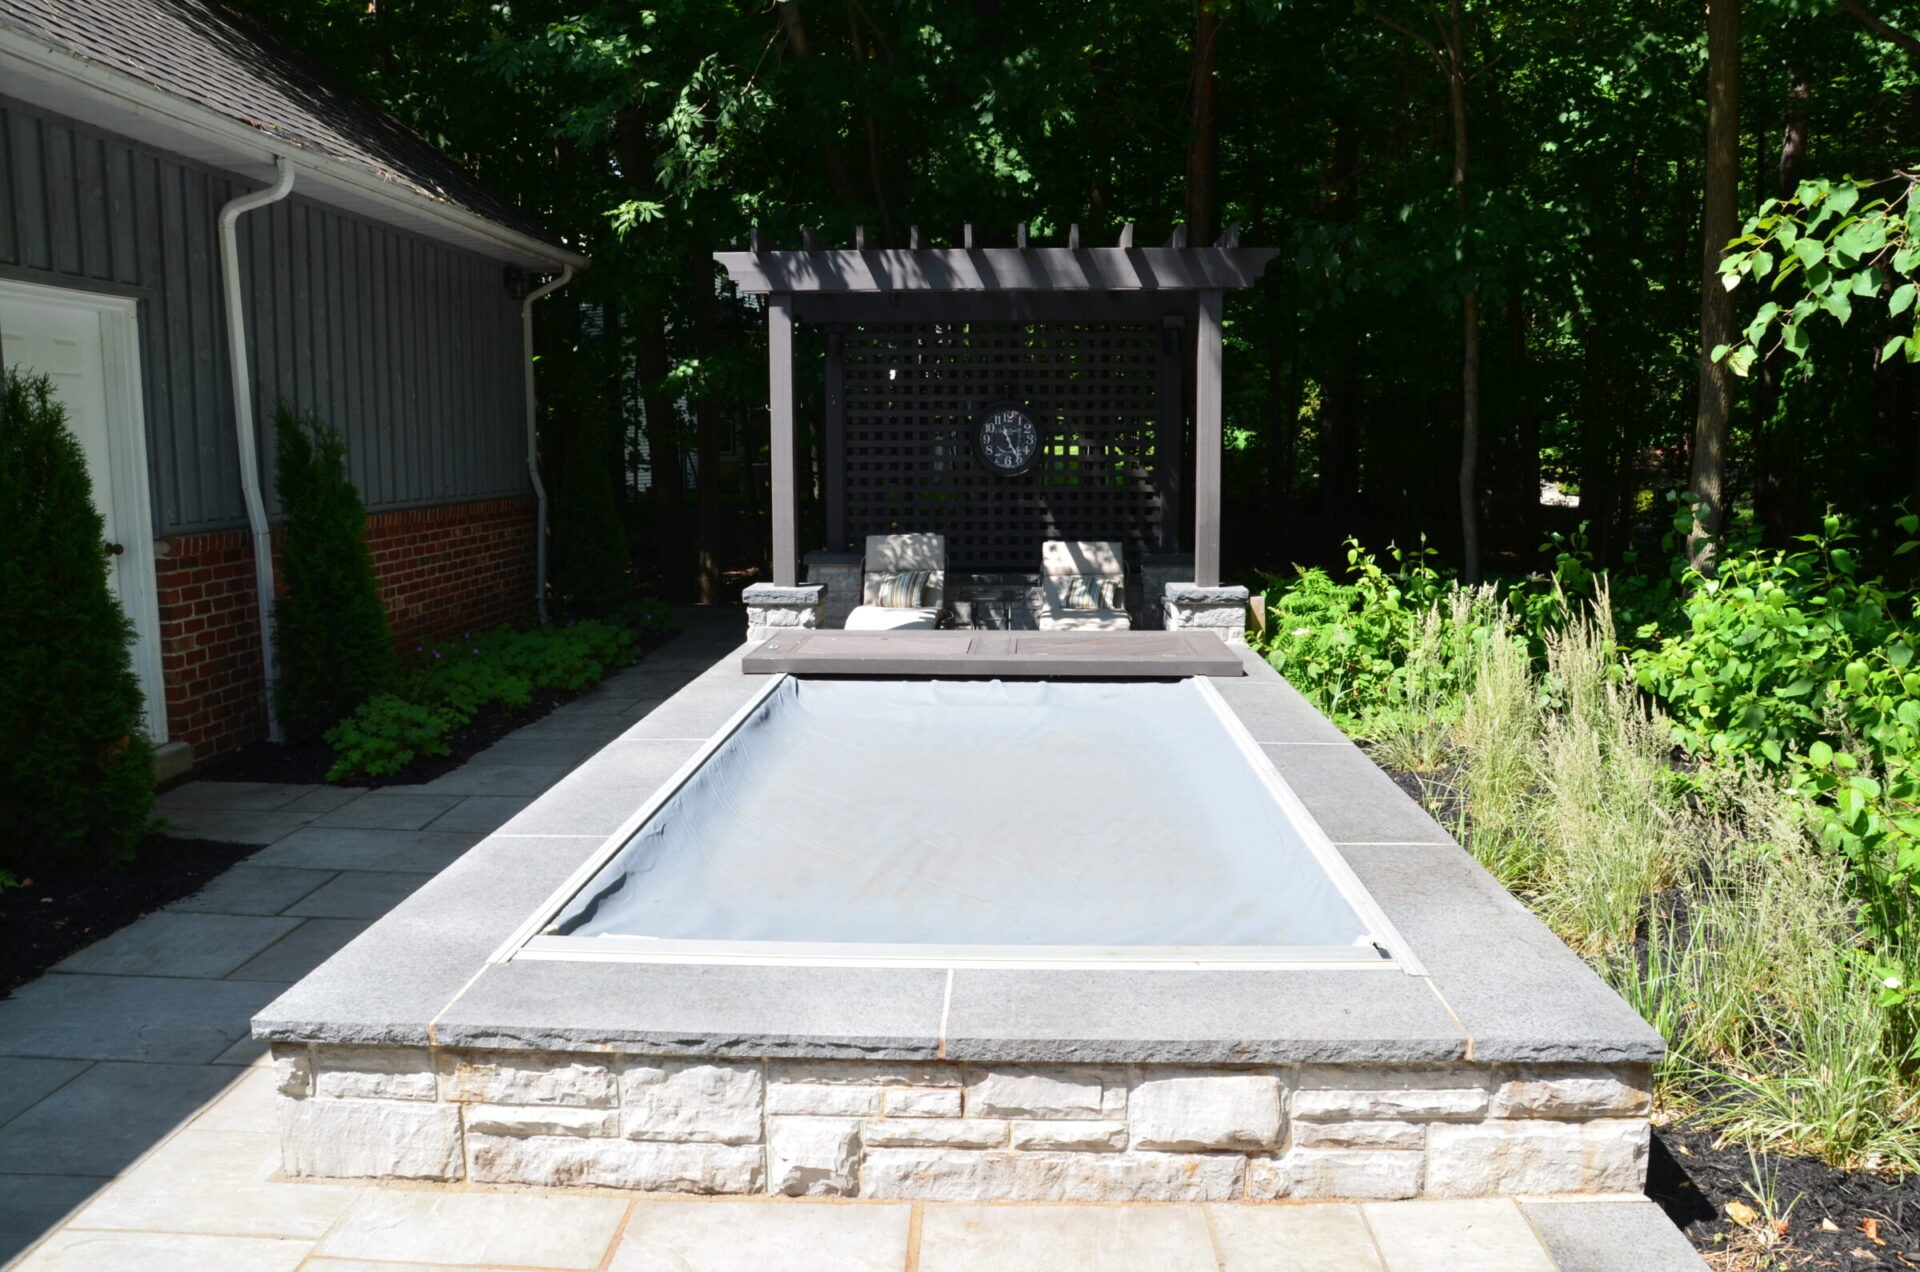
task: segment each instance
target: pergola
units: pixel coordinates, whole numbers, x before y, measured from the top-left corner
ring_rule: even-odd
[[[773,585],[793,587],[799,566],[793,323],[800,320],[826,328],[827,355],[821,474],[827,549],[844,550],[862,534],[892,529],[941,531],[956,566],[986,568],[1033,559],[1041,537],[1121,539],[1134,551],[1193,552],[1193,582],[1205,588],[1219,584],[1222,294],[1255,283],[1277,251],[1241,246],[1232,228],[1213,246],[1189,247],[1181,226],[1166,247],[1136,247],[1129,224],[1114,247],[1081,247],[1076,226],[1064,246],[1029,247],[1023,225],[1012,248],[976,247],[970,224],[958,248],[923,248],[916,228],[907,249],[870,249],[858,230],[852,250],[832,250],[808,230],[802,251],[765,250],[756,231],[748,251],[715,253],[740,292],[765,294],[769,337]],[[1007,398],[1032,403],[1048,434],[1041,464],[1022,478],[993,478],[976,463],[966,434],[972,417],[990,403]],[[1190,540],[1183,530],[1186,423],[1190,412],[1194,453]]]

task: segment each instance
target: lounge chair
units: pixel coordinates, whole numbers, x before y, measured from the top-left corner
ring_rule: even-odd
[[[867,537],[862,577],[862,603],[848,614],[844,629],[871,631],[907,629],[932,629],[937,627],[944,603],[945,538],[934,533],[876,535]]]
[[[1076,630],[1113,631],[1128,630],[1132,626],[1125,604],[1125,569],[1123,545],[1119,542],[1050,540],[1043,543],[1041,583],[1033,613],[1039,630]]]

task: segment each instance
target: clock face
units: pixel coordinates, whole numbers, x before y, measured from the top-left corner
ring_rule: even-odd
[[[993,471],[1004,476],[1015,476],[1026,472],[1035,464],[1040,446],[1040,431],[1031,414],[1023,406],[1008,402],[989,407],[978,419],[975,434],[976,446],[982,462]]]

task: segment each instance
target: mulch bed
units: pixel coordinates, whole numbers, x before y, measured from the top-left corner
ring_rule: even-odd
[[[466,725],[443,739],[451,752],[445,756],[420,756],[396,773],[379,777],[355,776],[351,785],[375,787],[415,785],[427,782],[456,769],[510,733],[541,718],[578,695],[554,690],[536,690],[529,705],[510,711],[496,703],[482,707]],[[332,747],[319,740],[292,747],[261,739],[217,759],[192,775],[197,780],[307,784],[324,783],[337,755]]]
[[[1865,1171],[1845,1172],[1810,1158],[1754,1153],[1736,1144],[1720,1144],[1715,1133],[1678,1123],[1655,1128],[1647,1192],[1716,1269],[1846,1269],[1850,1272],[1909,1272],[1920,1267],[1920,1176],[1894,1182]],[[1776,1219],[1784,1211],[1786,1231],[1769,1233],[1756,1189],[1756,1167],[1770,1182]],[[1731,1201],[1763,1213],[1763,1217],[1743,1225],[1726,1214]]]
[[[258,851],[260,846],[155,835],[143,840],[131,862],[113,869],[72,869],[39,872],[20,886],[0,892],[0,998],[39,975],[52,964],[162,906],[193,893],[234,864]]]
[[[528,705],[511,709],[492,703],[480,709],[466,725],[443,739],[450,752],[445,756],[420,756],[398,772],[380,777],[355,776],[349,784],[370,787],[420,785],[453,771],[515,730],[537,721],[580,695],[559,690],[537,689]],[[294,747],[262,740],[252,742],[207,764],[192,775],[197,780],[299,784],[323,784],[336,758],[335,750],[320,739]],[[641,638],[642,658],[671,641],[677,633],[648,633]]]

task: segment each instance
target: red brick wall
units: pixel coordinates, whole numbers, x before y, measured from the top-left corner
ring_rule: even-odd
[[[250,533],[237,530],[160,540],[156,560],[162,663],[170,737],[192,744],[197,763],[265,735],[266,722]],[[426,640],[522,619],[532,610],[536,501],[524,498],[410,509],[369,516],[367,534],[396,646],[405,649]]]

